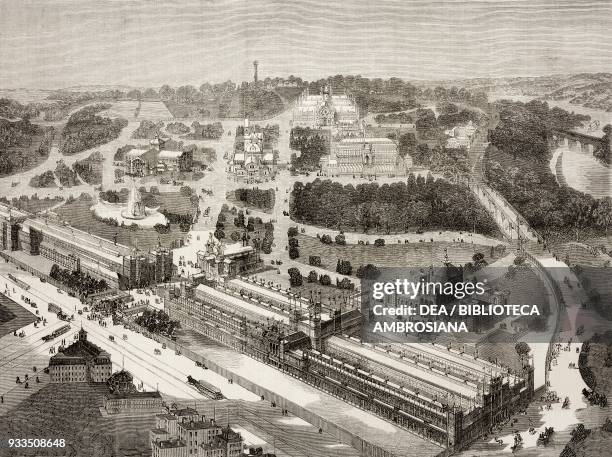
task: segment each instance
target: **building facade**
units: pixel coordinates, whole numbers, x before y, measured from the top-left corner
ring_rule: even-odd
[[[112,373],[112,366],[110,354],[104,351],[100,348],[87,340],[87,334],[82,328],[78,334],[78,339],[74,343],[60,351],[49,359],[49,368],[50,382],[57,383],[84,383],[88,382],[103,383],[107,381]]]
[[[259,131],[256,127],[250,125],[248,119],[245,119],[242,131],[242,142],[237,140],[234,153],[230,162],[228,171],[233,177],[235,181],[251,183],[256,182],[267,182],[275,177],[277,170],[276,158],[274,152],[268,145],[263,131]],[[239,135],[239,129],[237,129],[237,135]]]
[[[161,150],[158,155],[156,168],[158,173],[173,172],[187,172],[192,170],[193,166],[193,151],[181,151]]]
[[[21,251],[28,255],[40,255],[71,271],[81,271],[93,277],[105,280],[111,288],[129,289],[169,281],[174,271],[172,250],[161,248],[148,252],[142,252],[55,221],[16,210],[8,206],[0,204],[0,249],[8,251]]]
[[[199,285],[195,291],[195,299],[176,297],[165,300],[165,308],[172,319],[180,320],[181,324],[237,351],[255,358],[335,396],[386,419],[405,429],[454,451],[460,450],[525,407],[534,396],[533,360],[523,360],[523,370],[512,370],[440,345],[402,345],[402,353],[385,346],[379,347],[348,336],[360,327],[360,310],[351,310],[331,319],[322,321],[320,302],[308,305],[308,317],[297,313],[294,320],[291,312],[248,297],[242,298],[215,288]]]
[[[321,88],[319,95],[311,95],[307,89],[299,98],[293,111],[292,124],[293,127],[307,127],[314,128],[335,127],[342,130],[357,130],[359,127],[359,112],[357,106],[353,97],[347,94],[337,95],[333,95],[331,87],[328,86]]]
[[[111,375],[106,382],[110,392],[104,396],[104,408],[108,414],[129,414],[160,413],[163,411],[163,400],[160,393],[156,391],[138,391],[133,382],[133,376],[124,369]]]
[[[477,128],[474,126],[472,121],[469,121],[467,125],[463,126],[456,126],[451,129],[445,131],[445,133],[448,137],[446,144],[446,148],[453,149],[464,148],[469,151],[473,142]]]
[[[124,162],[126,174],[137,177],[142,177],[158,173],[175,172],[187,172],[192,171],[193,165],[193,151],[189,150],[184,151],[174,150],[166,150],[165,146],[168,139],[158,137],[150,141],[150,147],[146,149],[138,148],[132,149],[126,153]]]
[[[410,157],[401,158],[398,153],[397,145],[393,140],[386,138],[372,138],[359,137],[355,138],[346,138],[333,142],[330,155],[321,159],[321,166],[323,174],[327,176],[352,175],[363,177],[396,175],[403,176],[412,165]]]
[[[125,158],[125,173],[132,176],[139,177],[143,177],[152,174],[156,171],[157,159],[158,151],[153,148],[149,149],[133,149],[127,152]]]
[[[210,233],[205,250],[197,252],[197,257],[198,265],[203,273],[210,279],[229,278],[250,273],[263,267],[263,262],[260,257],[259,252],[252,246],[242,243],[238,243],[227,245],[223,241],[219,241],[214,238],[212,233]]]
[[[229,425],[225,427],[218,425],[214,418],[208,419],[203,415],[199,415],[197,411],[191,408],[169,410],[165,413],[156,415],[156,427],[150,431],[150,441],[152,449],[152,457],[241,457],[243,448],[243,440],[240,434],[232,430]]]

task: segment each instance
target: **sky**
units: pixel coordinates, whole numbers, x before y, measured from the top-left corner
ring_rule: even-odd
[[[310,80],[337,74],[360,74],[366,77],[397,77],[413,80],[433,80],[481,77],[534,76],[551,74],[612,71],[612,0],[499,0],[479,1],[367,0],[281,0],[163,0],[0,0],[0,88],[29,88],[50,89],[83,85],[125,85],[139,87],[192,84],[198,86],[203,82],[240,81],[252,78],[252,60],[259,60],[259,78],[294,75]]]

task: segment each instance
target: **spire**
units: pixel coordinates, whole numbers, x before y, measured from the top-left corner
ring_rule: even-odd
[[[81,327],[78,334],[78,340],[81,341],[87,341],[87,332]]]

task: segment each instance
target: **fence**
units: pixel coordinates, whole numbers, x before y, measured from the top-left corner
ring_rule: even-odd
[[[562,309],[565,308],[566,303],[561,290],[556,280],[545,267],[541,264],[537,258],[525,251],[525,257],[532,262],[539,271],[543,273],[552,290],[554,298],[557,303],[557,317],[555,321],[555,327],[550,341],[547,350],[545,364],[545,383],[547,387],[549,383],[549,373],[552,361],[555,343],[555,337],[559,331]]]

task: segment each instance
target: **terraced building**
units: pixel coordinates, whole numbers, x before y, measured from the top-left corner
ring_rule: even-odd
[[[284,301],[281,293],[267,299],[268,293],[242,295],[227,287],[216,288],[199,285],[193,295],[166,299],[165,308],[171,318],[179,320],[182,325],[238,352],[249,356],[360,409],[368,411],[450,452],[461,449],[526,406],[533,396],[534,381],[532,361],[525,359],[521,370],[515,371],[439,345],[427,344],[400,344],[374,345],[362,342],[354,336],[360,332],[361,313],[356,309],[321,314],[321,303],[311,302],[304,307],[288,296]]]
[[[149,252],[142,252],[72,227],[0,204],[0,250],[5,258],[24,265],[34,273],[31,256],[38,256],[48,259],[49,263],[53,263],[72,271],[81,271],[95,278],[104,279],[111,288],[126,289],[145,286],[168,281],[174,272],[172,251],[164,248]],[[48,272],[38,271],[40,275]]]

